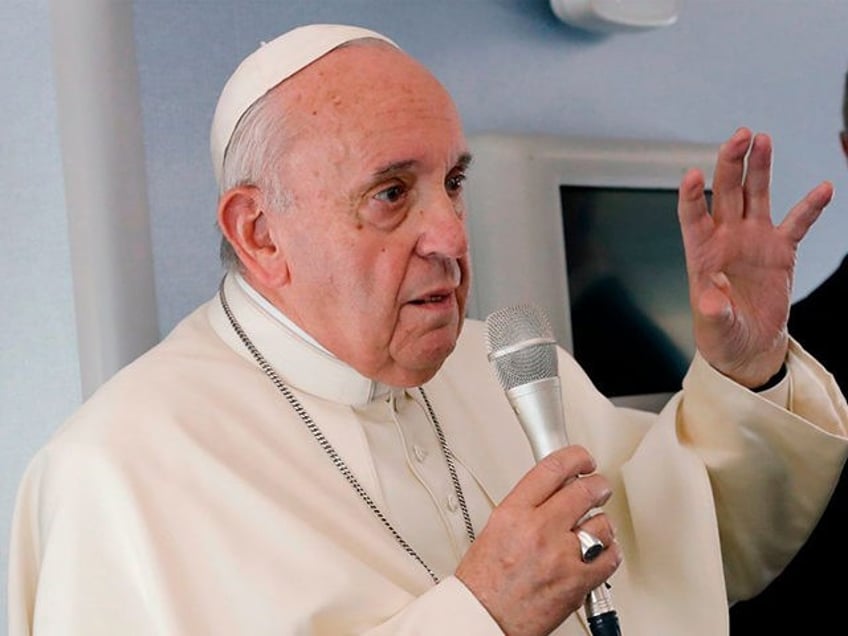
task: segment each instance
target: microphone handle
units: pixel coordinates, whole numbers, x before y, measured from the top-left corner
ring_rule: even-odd
[[[564,411],[562,403],[560,379],[557,375],[517,386],[506,391],[507,397],[530,443],[533,454],[537,462],[550,453],[568,444],[564,421]],[[605,583],[591,591],[587,597],[584,606],[592,636],[621,636],[617,613],[614,608],[609,590],[609,584]]]
[[[506,391],[507,397],[530,443],[534,458],[537,462],[553,451],[568,445],[564,422],[564,411],[562,402],[560,381],[558,375],[519,385]]]

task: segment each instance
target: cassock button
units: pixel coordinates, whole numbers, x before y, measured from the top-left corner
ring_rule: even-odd
[[[416,459],[419,463],[423,462],[427,458],[428,453],[425,449],[417,444],[413,445],[413,453]]]
[[[458,500],[455,494],[450,493],[447,498],[447,507],[450,512],[456,512],[458,508]]]

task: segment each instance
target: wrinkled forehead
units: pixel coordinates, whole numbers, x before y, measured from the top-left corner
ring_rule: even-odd
[[[366,39],[383,41],[396,48],[396,44],[382,34],[356,26],[321,24],[303,26],[288,32],[267,43],[262,43],[258,49],[244,59],[225,84],[218,101],[212,123],[210,138],[210,151],[216,179],[220,182],[224,157],[236,126],[247,110],[259,99],[276,86],[334,50],[348,43]]]
[[[449,93],[436,77],[421,63],[399,50],[380,43],[357,42],[350,46],[339,48],[274,89],[272,93],[280,111],[285,113],[288,155],[299,160],[309,156],[320,162],[354,156],[369,170],[380,164],[407,161],[442,167],[455,164],[467,148],[458,111]]]

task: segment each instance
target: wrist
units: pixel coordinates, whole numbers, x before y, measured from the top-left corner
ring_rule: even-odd
[[[756,387],[752,387],[750,390],[757,393],[765,391],[775,387],[786,377],[787,371],[787,367],[785,362],[783,362],[777,372],[773,375],[764,383]]]

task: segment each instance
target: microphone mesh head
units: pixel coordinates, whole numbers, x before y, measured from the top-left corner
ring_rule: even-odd
[[[524,304],[502,308],[489,315],[486,320],[488,357],[493,366],[502,388],[508,390],[520,385],[557,376],[558,372],[556,343],[551,326],[544,312],[536,305]]]

